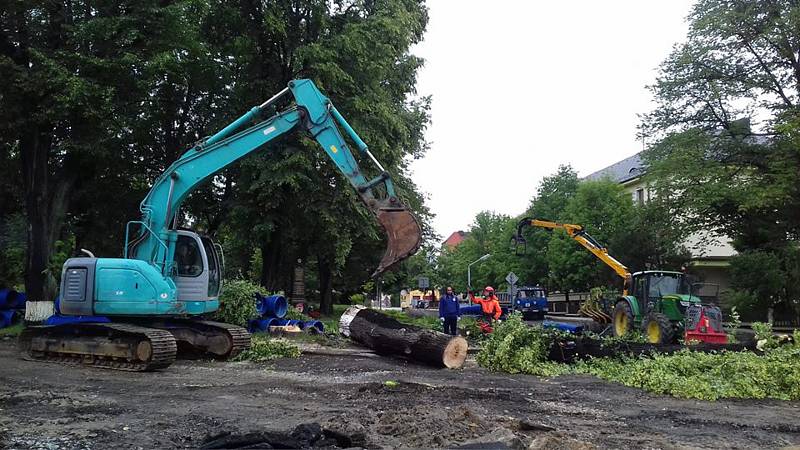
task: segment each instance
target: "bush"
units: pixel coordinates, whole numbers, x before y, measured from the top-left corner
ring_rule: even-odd
[[[511,373],[523,373],[542,376],[555,376],[572,371],[568,365],[552,362],[547,360],[550,349],[557,338],[563,334],[558,331],[529,326],[522,321],[520,314],[515,313],[506,321],[496,326],[493,333],[485,340],[482,348],[477,357],[477,361],[481,366],[493,371],[501,371]]]
[[[239,279],[225,281],[223,292],[220,298],[220,309],[213,315],[214,320],[246,327],[248,319],[254,318],[257,314],[255,303],[255,294],[261,290],[261,287],[247,280]]]
[[[241,361],[251,361],[258,362],[269,361],[283,357],[290,358],[298,358],[301,354],[299,347],[285,340],[272,338],[262,335],[257,334],[252,336],[251,348],[238,355],[234,360]]]

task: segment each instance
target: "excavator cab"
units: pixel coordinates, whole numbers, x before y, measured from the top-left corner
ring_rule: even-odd
[[[178,301],[203,301],[216,300],[221,292],[223,272],[223,264],[220,246],[212,241],[209,237],[201,236],[191,230],[178,230],[173,261],[172,273],[178,292]]]

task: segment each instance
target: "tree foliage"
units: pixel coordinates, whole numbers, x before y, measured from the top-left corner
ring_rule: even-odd
[[[797,272],[796,244],[800,223],[800,193],[796,176],[800,168],[800,143],[797,139],[800,95],[800,64],[796,50],[800,42],[800,5],[785,1],[753,2],[738,0],[701,0],[696,3],[689,17],[690,31],[685,42],[678,45],[661,66],[661,74],[652,89],[657,103],[657,108],[645,117],[643,131],[654,142],[644,156],[649,166],[648,174],[656,200],[663,211],[673,211],[678,227],[707,241],[726,235],[741,254],[733,264],[737,303],[748,303],[751,310],[779,304],[797,304],[797,294],[787,283],[794,282],[788,274]],[[765,291],[761,281],[765,278],[775,283]]]
[[[486,284],[506,288],[505,276],[512,271],[520,277],[520,284],[540,284],[552,290],[568,291],[586,291],[595,286],[621,288],[621,281],[612,270],[561,230],[552,230],[523,226],[522,232],[527,242],[524,255],[517,255],[509,245],[522,217],[533,218],[581,225],[596,239],[608,248],[610,253],[629,267],[631,271],[655,268],[678,268],[688,258],[681,242],[683,235],[671,232],[670,217],[647,206],[634,206],[631,196],[621,185],[610,180],[580,181],[575,171],[568,166],[562,166],[553,174],[543,179],[528,210],[523,216],[514,218],[487,212],[479,213],[470,229],[468,238],[455,249],[444,249],[437,260],[439,279],[455,285],[456,289],[463,289],[468,265],[489,252],[491,258],[472,266],[473,288],[481,288]]]
[[[154,179],[197,140],[212,133],[283,88],[291,78],[312,78],[337,106],[392,175],[400,195],[422,221],[428,240],[433,236],[427,225],[430,214],[408,173],[409,161],[423,156],[427,146],[422,134],[428,122],[429,98],[415,96],[416,73],[423,61],[410,53],[411,46],[421,40],[427,23],[427,10],[421,1],[342,2],[280,0],[228,2],[213,0],[183,0],[172,2],[12,2],[0,12],[0,97],[4,102],[0,118],[0,254],[13,264],[19,253],[17,222],[26,222],[25,265],[0,272],[0,284],[17,284],[21,272],[31,299],[49,299],[55,294],[46,285],[46,269],[52,265],[58,242],[69,243],[71,255],[83,247],[103,256],[121,256],[125,222],[139,217],[138,206]],[[377,264],[383,245],[381,231],[347,183],[310,137],[297,134],[280,139],[259,153],[213,177],[213,181],[192,194],[181,210],[182,225],[190,225],[217,238],[225,245],[229,273],[251,275],[269,290],[290,289],[297,259],[308,269],[311,296],[318,289],[329,310],[332,291],[357,291]],[[378,174],[367,158],[360,162],[369,174]]]

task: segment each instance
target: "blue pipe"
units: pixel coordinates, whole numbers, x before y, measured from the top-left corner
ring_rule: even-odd
[[[0,309],[4,310],[7,309],[19,309],[24,307],[26,299],[26,294],[18,292],[12,289],[4,288],[6,289],[0,289]]]
[[[274,326],[275,322],[280,319],[269,318],[267,319],[252,319],[248,321],[248,331],[252,333],[259,332],[265,332],[269,331],[269,326]]]
[[[480,305],[471,305],[469,306],[464,306],[460,307],[460,311],[461,315],[477,316],[482,315],[482,309]]]
[[[271,317],[278,318],[284,318],[288,310],[288,300],[283,296],[279,295],[275,295],[264,297],[259,294],[256,294],[256,308],[259,315],[263,318],[267,318]]]
[[[14,310],[2,310],[0,313],[0,328],[4,328],[12,325],[13,319],[15,312]]]

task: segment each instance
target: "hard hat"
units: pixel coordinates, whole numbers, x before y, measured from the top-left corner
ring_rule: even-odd
[[[489,292],[494,292],[494,288],[490,286],[488,286],[483,290]]]

